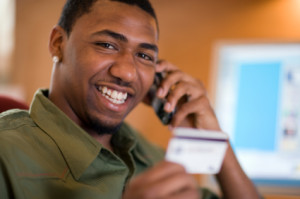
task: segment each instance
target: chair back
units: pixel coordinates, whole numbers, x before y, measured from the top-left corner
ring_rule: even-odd
[[[14,108],[28,110],[29,108],[29,107],[26,103],[21,101],[8,96],[0,95],[0,113],[10,109],[16,109]]]

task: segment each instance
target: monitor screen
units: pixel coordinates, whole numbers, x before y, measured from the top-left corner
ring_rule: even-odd
[[[216,64],[213,81],[215,94],[214,96],[216,114],[219,119],[221,127],[229,136],[233,147],[241,165],[249,177],[258,185],[267,185],[285,187],[294,187],[299,189],[298,193],[300,194],[300,43],[267,43],[263,44],[253,43],[245,43],[243,44],[220,44],[216,49]]]

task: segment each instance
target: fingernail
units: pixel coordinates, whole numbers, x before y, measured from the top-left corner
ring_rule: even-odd
[[[157,92],[157,96],[159,97],[163,97],[163,89],[161,88],[159,88]]]
[[[171,112],[171,104],[168,102],[167,102],[164,107],[165,110],[169,112]]]

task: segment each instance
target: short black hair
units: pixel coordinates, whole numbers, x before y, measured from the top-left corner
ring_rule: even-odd
[[[91,7],[93,6],[95,2],[100,1],[98,0],[67,0],[63,8],[58,24],[60,26],[66,31],[67,35],[70,35],[73,26],[78,18],[79,18],[83,15],[90,12],[91,11]],[[135,5],[145,11],[152,16],[155,20],[158,28],[158,21],[154,10],[149,0],[109,0],[111,1],[115,1],[125,3],[131,5]]]

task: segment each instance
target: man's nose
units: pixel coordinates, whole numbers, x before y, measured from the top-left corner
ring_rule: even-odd
[[[136,63],[134,59],[134,55],[133,55],[130,53],[124,53],[120,55],[119,55],[112,66],[111,65],[110,71],[111,75],[123,81],[128,83],[133,82],[136,78],[137,74],[136,67]]]

